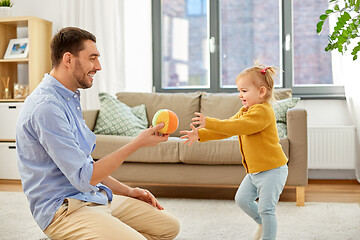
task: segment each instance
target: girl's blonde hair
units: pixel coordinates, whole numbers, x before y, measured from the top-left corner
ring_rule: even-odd
[[[255,62],[253,67],[247,68],[240,72],[236,78],[236,83],[242,75],[247,74],[252,74],[252,78],[251,78],[254,84],[259,88],[263,86],[267,89],[266,93],[263,101],[270,102],[274,100],[273,95],[274,84],[275,80],[278,76],[279,70],[280,69],[274,66],[268,66]]]

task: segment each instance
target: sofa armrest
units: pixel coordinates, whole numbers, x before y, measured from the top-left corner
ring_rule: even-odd
[[[99,111],[100,110],[84,110],[83,113],[83,117],[85,121],[85,122],[89,128],[89,129],[93,131],[96,123],[97,118]]]
[[[288,180],[287,185],[294,186],[306,186],[308,182],[307,153],[308,152],[307,147],[308,147],[307,140],[307,113],[305,109],[299,108],[292,108],[287,111],[287,134],[289,142],[289,165],[288,163],[289,171],[289,176],[292,176]]]

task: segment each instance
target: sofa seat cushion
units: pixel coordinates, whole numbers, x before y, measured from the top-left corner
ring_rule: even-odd
[[[186,144],[180,144],[179,149],[180,161],[187,164],[205,164],[209,165],[224,164],[241,164],[242,158],[240,153],[238,140],[229,139],[219,140],[199,143],[195,141],[190,147]]]
[[[161,143],[155,147],[144,147],[138,150],[129,156],[124,162],[131,162],[154,163],[179,163],[179,151],[178,149],[180,138],[170,137],[168,141]],[[121,136],[97,135],[97,143],[95,148],[92,154],[93,159],[99,159],[116,150],[130,142],[135,137]]]
[[[198,143],[200,142],[194,142],[190,147],[186,144],[181,144],[186,140],[181,140],[179,148],[180,161],[183,163],[190,164],[217,165],[242,164],[242,159],[241,154],[239,148],[239,144],[238,140],[230,139],[223,139],[225,140],[220,140]],[[289,157],[289,139],[285,138],[280,139],[280,143],[284,152],[287,157]]]

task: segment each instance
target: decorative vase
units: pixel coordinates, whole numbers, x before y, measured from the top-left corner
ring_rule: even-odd
[[[12,16],[11,15],[12,9],[13,8],[9,7],[0,6],[0,18],[4,18]]]

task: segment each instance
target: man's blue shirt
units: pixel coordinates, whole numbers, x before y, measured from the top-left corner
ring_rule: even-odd
[[[93,160],[91,154],[95,146],[96,136],[86,125],[82,115],[78,89],[75,93],[66,88],[52,76],[45,74],[43,80],[39,85],[25,101],[17,123],[16,140],[18,163],[23,189],[30,203],[30,209],[36,221],[42,230],[45,230],[52,220],[56,212],[62,204],[65,198],[73,198],[84,201],[88,201],[100,204],[105,204],[112,199],[112,191],[101,183],[94,187],[90,182],[93,171]],[[100,189],[106,190],[107,196],[100,193]]]

